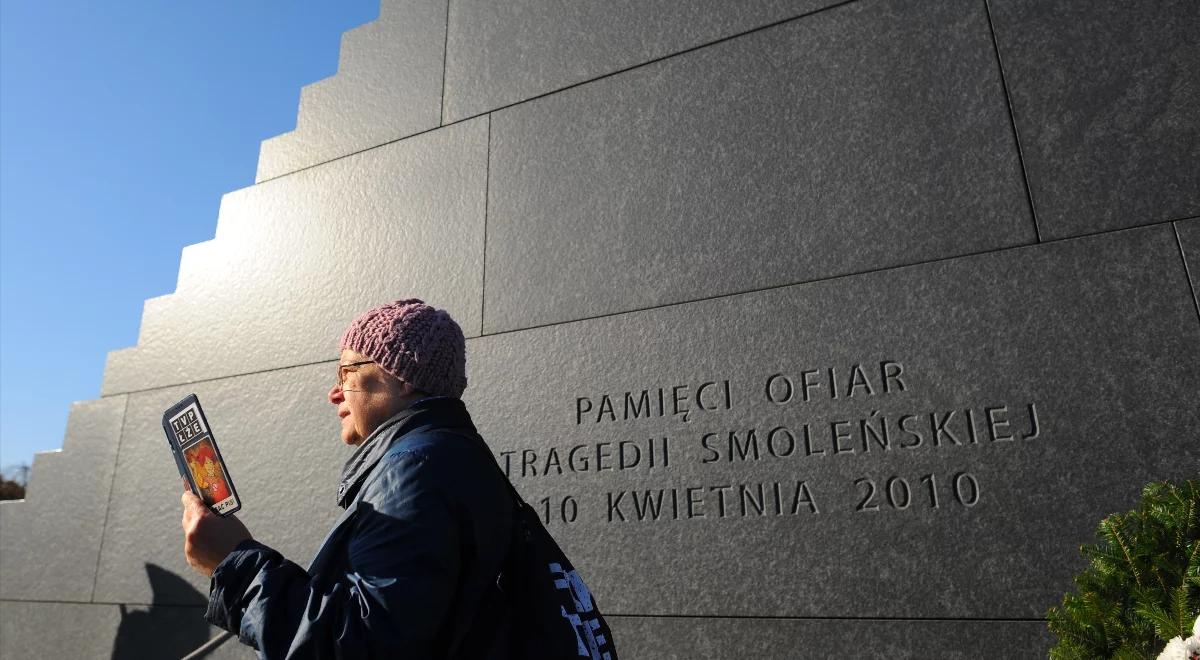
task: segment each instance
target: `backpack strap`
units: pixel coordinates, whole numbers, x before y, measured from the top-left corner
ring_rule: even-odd
[[[481,613],[492,609],[483,607],[490,598],[502,593],[498,583],[504,571],[502,567],[501,573],[497,574],[495,588],[489,588],[479,599],[467,625],[455,631],[447,653],[447,658],[457,658],[470,659],[481,658],[486,651],[494,642],[499,632],[499,617],[493,617],[476,631]],[[441,430],[463,437],[471,441],[486,454],[488,462],[494,466],[500,478],[506,486],[512,498],[512,517],[510,533],[509,546],[501,566],[507,566],[511,561],[515,552],[519,552],[518,533],[522,507],[528,507],[497,462],[490,449],[477,431],[468,428],[458,427],[443,427]]]

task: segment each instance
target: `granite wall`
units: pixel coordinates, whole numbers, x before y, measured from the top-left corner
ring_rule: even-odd
[[[325,394],[333,380],[337,334],[357,311],[397,297],[419,296],[454,313],[468,334],[469,406],[499,461],[571,555],[606,609],[624,658],[965,657],[1037,657],[1052,644],[1042,619],[1083,565],[1078,549],[1105,513],[1131,508],[1146,481],[1195,477],[1200,460],[1200,281],[1199,3],[1183,0],[1138,3],[1053,0],[795,0],[607,2],[384,0],[379,20],[345,33],[338,74],[303,89],[296,130],[263,142],[256,184],[223,197],[214,239],[184,249],[175,293],[146,301],[138,344],[109,355],[101,399],[75,404],[61,450],[36,456],[27,500],[0,504],[0,656],[9,657],[177,657],[217,633],[200,620],[208,584],[182,560],[176,471],[158,425],[162,410],[192,391],[201,397],[244,501],[242,518],[257,536],[303,564],[336,516],[335,481],[347,454]],[[248,657],[234,641],[210,657]]]

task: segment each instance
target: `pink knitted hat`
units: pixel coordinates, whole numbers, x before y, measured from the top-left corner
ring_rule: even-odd
[[[465,340],[461,328],[446,311],[436,309],[417,299],[405,299],[386,304],[362,313],[350,325],[340,339],[340,348],[353,350],[372,359],[385,371],[429,394],[460,397],[467,385],[465,370]]]

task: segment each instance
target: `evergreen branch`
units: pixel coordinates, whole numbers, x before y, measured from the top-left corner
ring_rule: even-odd
[[[1176,628],[1181,636],[1185,638],[1189,636],[1193,616],[1190,615],[1187,605],[1188,587],[1186,582],[1179,585],[1174,591],[1173,613],[1176,624]]]
[[[1147,660],[1147,656],[1135,648],[1129,645],[1123,645],[1114,652],[1111,656],[1112,660]]]
[[[1120,534],[1116,526],[1112,524],[1109,520],[1105,520],[1100,524],[1107,525],[1113,538],[1115,538],[1124,555],[1137,584],[1142,587],[1142,582],[1141,577],[1127,544]]]
[[[1191,492],[1191,498],[1187,503],[1187,514],[1185,518],[1185,523],[1184,528],[1180,531],[1181,545],[1183,539],[1190,538],[1192,530],[1197,521],[1197,510],[1196,512],[1197,501],[1196,492]],[[1181,492],[1178,497],[1183,497]]]
[[[1178,627],[1175,618],[1158,604],[1142,603],[1137,605],[1135,610],[1141,617],[1152,625],[1155,633],[1164,642],[1178,635]]]

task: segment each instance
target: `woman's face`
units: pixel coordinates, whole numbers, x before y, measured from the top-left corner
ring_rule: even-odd
[[[349,349],[341,351],[339,365],[349,365],[360,362],[369,363],[350,367],[339,366],[340,385],[335,385],[328,394],[329,401],[336,406],[341,425],[341,438],[344,443],[355,446],[359,445],[382,423],[403,409],[411,387],[387,373],[368,357]]]

